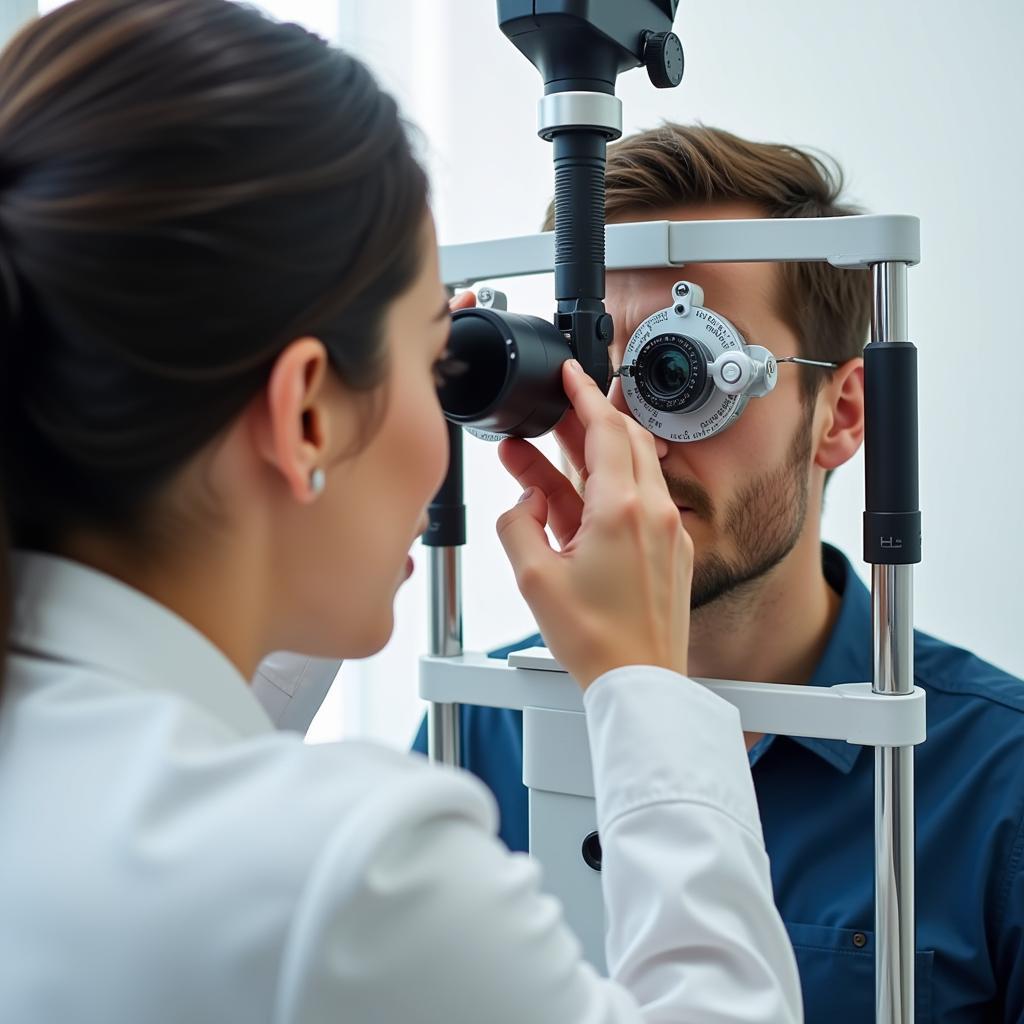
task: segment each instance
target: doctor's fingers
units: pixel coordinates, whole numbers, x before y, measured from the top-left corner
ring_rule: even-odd
[[[655,437],[631,417],[625,416],[633,452],[634,470],[638,487],[644,501],[671,508],[676,514],[676,508],[670,497],[662,469]]]
[[[586,478],[586,471],[584,451],[585,441],[585,431],[574,409],[570,407],[554,429],[553,434],[563,455],[568,463],[584,482]]]
[[[496,525],[497,534],[515,574],[517,585],[541,624],[541,613],[535,606],[536,602],[546,603],[547,593],[559,574],[558,556],[551,547],[545,529],[548,518],[547,498],[539,488],[534,487],[523,493],[516,505],[498,517]]]
[[[611,406],[607,398],[576,362],[571,360],[563,365],[563,382],[566,393],[584,431],[584,462],[587,472],[587,486],[584,501],[585,510],[593,512],[599,510],[612,512],[637,489],[632,442],[626,417]]]
[[[583,506],[583,501],[571,482],[534,446],[519,438],[508,438],[499,445],[499,457],[505,468],[525,490],[535,486],[546,496],[548,509],[548,522],[560,546],[564,548],[575,535],[580,525]]]
[[[630,420],[630,431],[637,477],[638,508],[635,517],[640,528],[649,535],[648,539],[664,560],[676,560],[685,570],[682,578],[689,580],[692,572],[693,554],[692,540],[683,525],[679,511],[669,493],[662,469],[654,436],[635,421]],[[682,585],[678,579],[675,585]],[[687,582],[687,603],[689,595]]]

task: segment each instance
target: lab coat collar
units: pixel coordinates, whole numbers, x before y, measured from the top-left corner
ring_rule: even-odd
[[[169,609],[118,580],[70,560],[47,554],[19,551],[12,558],[13,606],[10,639],[11,653],[94,667],[123,683],[135,684],[141,688],[169,691],[205,709],[241,737],[273,732],[273,724],[250,690],[245,679],[222,652],[198,630]]]

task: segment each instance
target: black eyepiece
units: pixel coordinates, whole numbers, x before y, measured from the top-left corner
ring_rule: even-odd
[[[442,407],[450,422],[483,431],[523,437],[537,437],[551,430],[563,416],[568,406],[561,380],[561,366],[572,354],[568,342],[552,324],[539,318],[480,308],[471,308],[454,312],[448,348],[450,361],[463,367],[459,374],[446,379],[438,391]]]

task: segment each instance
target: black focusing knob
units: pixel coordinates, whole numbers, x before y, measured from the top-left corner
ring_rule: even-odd
[[[672,88],[678,86],[682,79],[684,68],[684,54],[680,39],[672,32],[647,32],[645,36],[643,52],[644,61],[652,84],[658,88]]]

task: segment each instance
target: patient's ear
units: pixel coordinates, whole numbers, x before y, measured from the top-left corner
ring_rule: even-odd
[[[826,470],[832,470],[846,463],[858,450],[863,442],[865,419],[865,402],[863,358],[855,358],[841,365],[834,373],[831,381],[826,382],[817,396],[815,412],[814,435],[816,439],[814,464]]]

